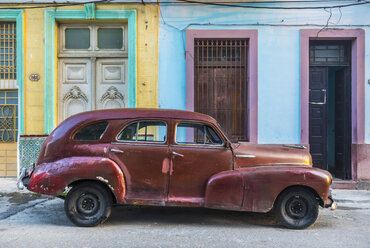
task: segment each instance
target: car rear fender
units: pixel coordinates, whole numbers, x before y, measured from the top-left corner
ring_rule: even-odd
[[[208,181],[206,189],[205,198],[205,207],[217,209],[236,210],[241,210],[244,192],[244,183],[242,175],[238,170],[232,170],[219,173],[211,177]]]
[[[115,162],[107,158],[101,157],[70,157],[52,162],[39,164],[34,170],[31,176],[28,188],[31,191],[48,195],[58,195],[62,193],[66,187],[77,181],[84,180],[97,180],[107,185],[114,195],[116,199],[117,203],[124,203],[124,199],[126,191],[125,180],[121,169]]]

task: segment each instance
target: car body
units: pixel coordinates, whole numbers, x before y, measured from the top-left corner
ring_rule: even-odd
[[[318,206],[335,208],[335,204],[329,193],[332,178],[329,172],[312,167],[312,158],[307,148],[299,145],[269,145],[244,142],[232,143],[221,130],[216,120],[207,115],[188,111],[155,109],[114,109],[85,112],[75,115],[65,120],[48,136],[41,149],[37,162],[30,171],[23,170],[19,179],[19,188],[26,186],[28,190],[42,194],[59,196],[67,190],[65,208],[67,215],[77,226],[95,226],[109,217],[111,204],[119,204],[202,207],[238,211],[267,212],[275,207],[276,214],[285,226],[292,228],[304,228],[312,224],[317,218]]]

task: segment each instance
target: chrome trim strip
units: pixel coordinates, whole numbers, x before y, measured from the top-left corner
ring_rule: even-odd
[[[176,152],[172,151],[172,154],[177,156],[184,157],[184,155]]]
[[[235,157],[246,158],[254,158],[257,156],[253,155],[246,155],[248,154],[244,155],[237,155],[239,154],[235,155]]]
[[[110,149],[112,152],[123,153],[124,153],[124,151],[117,149],[112,148]]]
[[[306,146],[301,145],[303,146],[295,145],[284,144],[283,146],[293,148],[302,149],[306,149]]]
[[[117,142],[111,142],[111,145],[127,145],[142,146],[153,146],[164,147],[168,147],[168,145],[164,144],[160,143],[162,144],[145,143],[133,143],[121,142],[123,143]]]
[[[225,147],[215,146],[210,146],[212,145],[207,146],[201,145],[182,145],[174,144],[170,146],[174,147],[189,148],[193,148],[208,149],[226,149]]]

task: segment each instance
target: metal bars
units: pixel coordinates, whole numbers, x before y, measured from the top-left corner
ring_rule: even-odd
[[[12,89],[17,88],[16,73],[16,22],[0,22],[0,89]]]
[[[17,142],[18,127],[17,129],[18,123],[18,92],[14,90],[10,90],[6,91],[0,91],[0,142]]]
[[[194,107],[195,111],[210,115],[217,119],[228,136],[233,139],[244,140],[248,140],[247,98],[248,92],[247,71],[248,39],[195,39],[194,46]]]
[[[350,65],[350,51],[349,49],[350,45],[350,41],[310,41],[310,65],[318,65],[316,66],[324,65],[326,66],[331,65],[346,66]]]

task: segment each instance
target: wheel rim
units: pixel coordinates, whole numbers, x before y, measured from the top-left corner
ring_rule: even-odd
[[[304,218],[307,214],[308,210],[308,204],[307,200],[303,197],[299,196],[293,196],[287,200],[285,207],[286,212],[288,215],[290,217],[294,219],[300,219]]]
[[[100,202],[98,196],[92,193],[85,193],[81,195],[80,195],[77,201],[77,210],[80,214],[88,216],[94,215],[99,209],[100,205]]]

